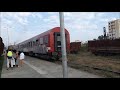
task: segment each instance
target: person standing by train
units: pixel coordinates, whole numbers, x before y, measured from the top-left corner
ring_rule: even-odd
[[[19,67],[18,63],[19,61],[18,57],[19,59],[19,53],[20,52],[16,51],[16,55],[15,59],[16,67]]]
[[[7,70],[8,70],[10,66],[9,66],[10,64],[12,69],[13,69],[13,65],[12,60],[13,54],[11,49],[10,49],[8,50],[7,51]]]
[[[22,68],[23,62],[24,58],[25,60],[25,56],[23,52],[23,50],[20,54],[20,65]]]

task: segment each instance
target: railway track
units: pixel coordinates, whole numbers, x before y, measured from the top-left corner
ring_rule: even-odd
[[[86,66],[88,65],[83,65],[83,67],[86,67],[91,68],[97,70],[101,70],[102,71],[114,73],[120,75],[120,72],[116,71],[109,70],[96,67]]]
[[[93,69],[94,70],[104,71],[105,72],[112,73],[116,74],[120,76],[120,72],[106,69],[101,68],[97,67],[93,67],[88,65],[81,65],[68,62],[68,66],[72,67],[73,68],[80,69],[81,67],[85,68],[84,67]],[[62,62],[60,61],[56,61],[53,63],[62,64]]]

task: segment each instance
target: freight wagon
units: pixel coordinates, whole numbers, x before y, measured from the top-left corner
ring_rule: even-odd
[[[2,38],[0,36],[0,57],[3,53],[4,47],[4,44]]]
[[[81,46],[81,42],[71,42],[70,45],[70,53],[72,53],[77,54],[80,50]]]
[[[108,55],[111,54],[109,55],[116,54],[120,54],[120,39],[116,39],[112,40],[106,39],[108,40],[98,40],[92,41],[88,41],[88,51],[90,51],[96,55],[100,54],[104,55]]]
[[[36,56],[41,58],[50,59],[59,59],[61,56],[61,38],[60,31],[60,27],[54,27],[56,28],[52,28],[52,29],[38,35],[27,40],[20,43],[15,46],[16,50],[18,51],[22,51],[26,54],[32,56]],[[69,32],[65,29],[66,45],[66,51],[69,52],[70,52],[70,37]]]

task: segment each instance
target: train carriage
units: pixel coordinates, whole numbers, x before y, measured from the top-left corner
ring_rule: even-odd
[[[60,27],[54,27],[56,28],[52,28],[52,29],[38,35],[27,40],[16,45],[16,50],[21,51],[22,51],[26,54],[30,55],[31,56],[38,56],[42,58],[48,58],[46,59],[51,58],[57,58],[57,59],[61,57],[61,44]],[[70,51],[70,37],[69,32],[65,29],[66,45],[66,49],[69,54]]]
[[[115,39],[113,40],[100,40],[92,41],[88,41],[88,51],[90,51],[96,55],[100,54],[105,55],[111,54],[109,55],[114,54],[120,54],[120,39]]]
[[[70,53],[72,53],[77,54],[80,50],[81,46],[81,42],[71,42],[70,45]]]

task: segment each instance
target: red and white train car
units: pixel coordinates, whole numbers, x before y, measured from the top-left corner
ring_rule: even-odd
[[[48,59],[51,58],[56,58],[58,59],[61,55],[61,44],[60,31],[60,27],[54,27],[56,28],[52,28],[52,29],[45,32],[29,39],[16,45],[16,50],[18,51],[22,51],[27,54],[33,56],[39,56],[39,57]],[[70,52],[70,37],[69,33],[65,28],[66,43],[66,48],[67,52]]]

